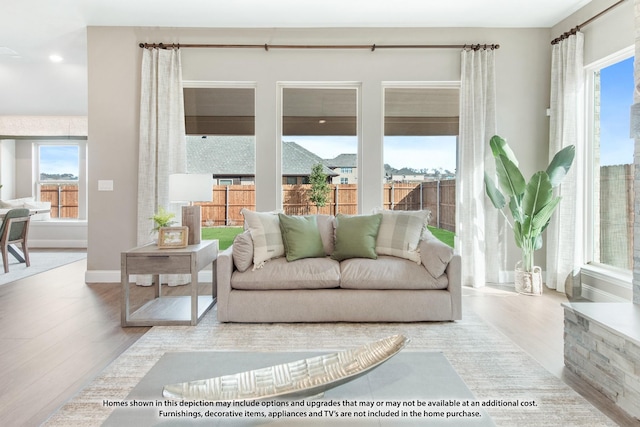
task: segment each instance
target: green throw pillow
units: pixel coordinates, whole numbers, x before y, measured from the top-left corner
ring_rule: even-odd
[[[377,236],[382,218],[382,214],[366,215],[356,215],[352,216],[340,214],[336,215],[336,233],[335,249],[331,257],[339,261],[350,258],[366,258],[377,259],[377,254],[375,249]]]
[[[304,258],[325,257],[325,254],[323,245],[315,216],[290,216],[278,213],[283,242],[285,249],[285,254],[287,261],[292,261]]]

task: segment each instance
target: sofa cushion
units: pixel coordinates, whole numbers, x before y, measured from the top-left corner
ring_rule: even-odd
[[[448,281],[446,274],[434,279],[428,272],[425,267],[410,260],[389,256],[379,256],[377,260],[365,259],[350,259],[340,262],[340,272],[341,276],[340,287],[351,289],[404,289],[408,290],[427,289],[447,289]]]
[[[431,276],[436,277],[443,275],[449,262],[450,262],[454,254],[453,248],[439,240],[427,229],[420,243],[420,255],[422,263]]]
[[[278,214],[283,243],[285,248],[285,256],[288,262],[294,261],[299,259],[308,258],[325,257],[325,252],[315,216],[291,216],[283,214]]]
[[[383,210],[378,212],[382,215],[382,219],[376,241],[376,251],[378,255],[389,255],[403,258],[411,260],[417,263],[421,262],[419,251],[419,243],[430,217],[430,210],[408,211],[397,211]]]
[[[334,252],[335,230],[335,216],[331,215],[318,214],[314,216],[316,216],[318,228],[322,241],[325,253],[325,255],[330,255]]]
[[[260,270],[248,270],[244,272],[234,271],[231,278],[231,285],[232,289],[249,290],[269,290],[338,288],[340,281],[340,270],[339,263],[328,257],[323,258],[310,258],[297,260],[293,262],[289,262],[284,258],[273,259],[267,263]]]
[[[278,214],[270,212],[254,212],[244,208],[240,211],[245,220],[245,229],[249,230],[252,238],[254,248],[253,259],[254,269],[262,267],[267,260],[274,258],[280,257],[284,255],[284,249],[279,222]]]
[[[253,246],[253,242],[249,231],[245,231],[234,238],[232,251],[233,261],[236,269],[242,272],[246,271],[253,263],[253,254],[254,250]]]
[[[377,236],[382,216],[381,214],[365,215],[351,215],[337,214],[336,219],[335,244],[334,251],[331,256],[334,259],[339,261],[350,258],[364,258],[377,259],[377,254],[375,250]]]

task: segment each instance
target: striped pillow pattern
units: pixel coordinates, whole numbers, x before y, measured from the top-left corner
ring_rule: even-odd
[[[241,212],[245,220],[245,229],[249,229],[253,243],[254,250],[253,257],[254,270],[263,267],[265,262],[270,259],[284,256],[285,252],[279,222],[279,218],[277,213],[267,212],[255,212],[243,208]]]
[[[398,211],[380,210],[376,212],[383,214],[376,242],[376,251],[378,255],[388,255],[407,259],[415,262],[419,264],[421,261],[419,249],[419,243],[428,222],[431,214],[429,210],[412,211]]]

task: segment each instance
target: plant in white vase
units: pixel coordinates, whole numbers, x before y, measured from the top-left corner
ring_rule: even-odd
[[[553,189],[560,184],[570,169],[575,156],[575,146],[569,145],[556,153],[546,170],[535,172],[527,184],[518,166],[518,162],[513,152],[504,139],[495,134],[490,141],[490,147],[495,160],[499,189],[493,179],[485,171],[485,192],[493,204],[502,214],[514,232],[516,245],[522,250],[521,268],[516,267],[516,289],[522,293],[533,294],[541,294],[542,288],[540,269],[534,266],[534,252],[543,246],[542,234],[549,224],[550,220],[562,197],[553,195]],[[505,213],[505,205],[511,214],[513,222],[511,222]]]

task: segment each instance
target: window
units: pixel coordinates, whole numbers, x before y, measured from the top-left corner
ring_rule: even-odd
[[[451,231],[455,231],[455,198],[457,159],[457,145],[459,106],[459,84],[442,84],[434,85],[425,83],[421,85],[409,86],[402,84],[391,84],[384,89],[384,129],[383,152],[384,174],[383,199],[384,209],[401,210],[412,210],[429,209],[432,213],[431,225]]]
[[[325,205],[318,210],[319,213],[334,214],[338,213],[351,214],[358,213],[357,163],[358,151],[358,88],[348,84],[329,84],[313,87],[300,86],[290,87],[285,84],[282,88],[282,175],[289,177],[298,177],[298,182],[308,182],[313,167],[318,164],[322,164],[322,170],[331,186]],[[304,214],[316,211],[316,207],[309,201],[307,189],[299,186],[293,187],[284,185],[283,190],[283,209],[288,214]],[[335,191],[335,184],[345,185]]]
[[[618,56],[591,70],[588,76],[592,81],[593,92],[592,101],[593,118],[591,175],[592,179],[589,197],[594,221],[587,221],[593,224],[593,228],[589,230],[590,240],[588,257],[591,262],[624,270],[633,270],[634,180],[634,141],[629,136],[630,131],[629,112],[633,102],[634,82],[634,57],[629,57],[622,59]]]
[[[77,219],[84,216],[84,209],[79,202],[82,198],[82,194],[85,190],[84,185],[80,188],[80,177],[85,167],[84,155],[81,154],[84,149],[84,142],[63,144],[51,143],[41,143],[34,145],[37,152],[37,171],[36,184],[39,201],[51,202],[51,218]]]
[[[217,184],[213,190],[213,201],[198,203],[202,208],[202,218],[206,225],[226,225],[241,224],[243,220],[240,210],[244,207],[255,210],[255,88],[253,84],[230,84],[218,83],[208,86],[203,83],[185,83],[184,93],[187,163],[187,173],[210,173]]]

